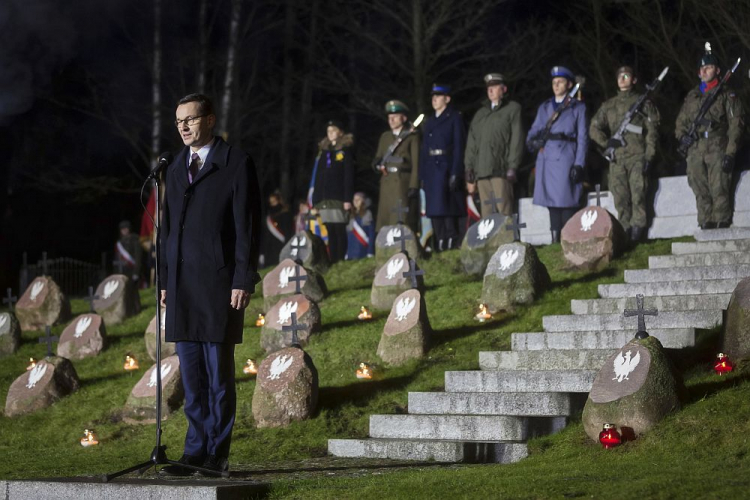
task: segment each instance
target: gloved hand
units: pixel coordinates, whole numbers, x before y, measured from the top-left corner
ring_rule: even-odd
[[[506,179],[507,181],[512,183],[516,182],[517,179],[516,174],[516,170],[514,169],[508,169],[506,173]]]
[[[687,135],[683,135],[680,139],[680,143],[682,147],[686,150],[693,144],[694,144],[695,140],[694,138],[686,134]]]
[[[416,188],[409,188],[407,192],[407,197],[410,199],[414,199],[418,198],[419,194],[419,190]]]
[[[569,175],[570,180],[573,184],[582,182],[583,178],[583,167],[579,165],[574,165],[571,169]]]
[[[537,136],[528,141],[527,145],[527,149],[532,153],[536,153],[544,147],[545,142]]]
[[[610,138],[607,142],[606,145],[606,149],[611,148],[616,149],[623,146],[623,142],[619,140],[614,138]]]
[[[723,158],[721,168],[724,173],[730,173],[734,170],[735,159],[733,155],[725,155]]]
[[[449,180],[448,186],[450,192],[459,192],[461,189],[463,181],[460,179],[455,175],[450,175]]]
[[[649,172],[651,167],[651,163],[650,160],[645,160],[643,164],[643,168],[642,171],[643,175],[647,175]]]

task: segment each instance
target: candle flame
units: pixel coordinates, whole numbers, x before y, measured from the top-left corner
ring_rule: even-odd
[[[361,306],[360,312],[358,315],[358,319],[361,320],[368,320],[372,318],[372,313],[365,306]]]
[[[356,375],[358,379],[371,379],[372,377],[372,371],[371,369],[366,363],[362,362],[356,372]]]
[[[481,322],[483,322],[487,320],[492,318],[492,316],[487,307],[485,304],[480,304],[479,307],[479,311],[475,316],[475,318]]]
[[[258,370],[257,365],[256,365],[254,360],[248,358],[246,364],[243,368],[243,373],[251,375],[253,375],[257,374]]]
[[[265,325],[265,318],[263,314],[258,314],[258,317],[255,324],[256,326],[257,327],[261,327]]]
[[[84,429],[84,437],[80,441],[81,445],[85,447],[93,446],[99,443],[93,431],[94,430]]]
[[[139,365],[137,360],[134,356],[126,355],[125,359],[124,368],[127,371],[133,371],[139,369]]]
[[[28,371],[32,370],[35,366],[36,366],[37,362],[32,356],[29,361],[29,363],[26,369]]]

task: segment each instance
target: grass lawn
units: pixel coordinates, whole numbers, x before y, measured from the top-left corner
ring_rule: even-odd
[[[380,380],[358,381],[353,374],[361,360],[380,364],[375,352],[387,313],[376,314],[374,321],[364,324],[355,320],[360,306],[368,303],[375,266],[373,259],[336,264],[325,277],[331,293],[321,304],[323,330],[307,348],[318,369],[320,381],[319,413],[311,420],[280,429],[255,429],[250,408],[255,382],[241,373],[245,358],[263,359],[258,328],[247,326],[244,343],[237,348],[238,411],[231,456],[232,464],[256,466],[325,457],[328,439],[366,437],[371,413],[406,413],[407,391],[442,391],[445,371],[477,369],[479,350],[508,350],[511,332],[541,331],[543,315],[569,313],[572,298],[597,298],[597,284],[622,282],[623,269],[646,268],[648,255],[669,254],[671,239],[640,245],[597,274],[565,271],[559,244],[537,249],[554,283],[537,303],[481,324],[472,320],[481,291],[481,281],[470,281],[462,272],[457,251],[447,252],[420,263],[426,272],[426,305],[435,334],[428,357],[394,369],[383,368]],[[709,372],[719,332],[703,333],[696,348],[681,352],[675,359],[684,370],[691,401],[642,439],[610,451],[588,441],[578,420],[559,434],[530,440],[531,457],[513,465],[418,466],[385,474],[364,474],[360,477],[318,477],[274,481],[267,495],[273,498],[401,498],[412,497],[459,498],[479,497],[498,498],[667,498],[744,496],[750,485],[750,464],[747,457],[750,431],[750,385],[746,380],[750,371],[743,365],[730,376],[719,378]],[[143,338],[146,326],[154,314],[153,289],[142,293],[142,303],[148,307],[125,323],[107,328],[110,345],[99,357],[74,362],[83,386],[78,392],[35,414],[12,419],[0,416],[0,479],[101,474],[117,470],[145,459],[153,446],[155,426],[132,426],[120,421],[120,412],[131,389],[150,364]],[[47,347],[36,342],[42,332],[24,332],[22,348],[14,355],[0,360],[0,394],[5,394],[13,380],[22,374],[29,357],[41,357]],[[163,442],[169,446],[170,457],[178,458],[187,423],[180,410],[164,423]],[[95,428],[102,444],[85,450],[78,443],[84,428]],[[123,357],[130,351],[141,361],[141,371],[129,375],[122,370]],[[248,308],[246,325],[251,325],[262,307],[262,297],[256,296]],[[81,300],[73,300],[74,313],[85,313],[88,304]],[[61,333],[64,324],[53,328],[54,335]]]

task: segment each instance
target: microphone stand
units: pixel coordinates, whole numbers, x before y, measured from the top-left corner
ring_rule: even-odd
[[[135,471],[142,475],[149,469],[158,465],[174,465],[215,476],[229,477],[229,471],[220,472],[197,466],[185,464],[168,458],[166,452],[167,446],[162,444],[162,389],[161,366],[161,333],[162,329],[161,300],[160,252],[161,242],[160,233],[161,221],[160,178],[161,171],[167,169],[157,168],[153,170],[144,183],[144,187],[150,180],[154,181],[156,191],[154,228],[155,232],[155,268],[156,324],[156,443],[148,461],[137,464],[117,472],[103,475],[102,479],[105,483],[119,477]]]

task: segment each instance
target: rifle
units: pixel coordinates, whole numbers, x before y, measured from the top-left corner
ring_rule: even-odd
[[[372,165],[375,170],[382,172],[383,176],[388,176],[387,170],[380,168],[392,155],[401,143],[410,135],[416,132],[418,127],[424,119],[424,114],[420,114],[409,128],[404,128],[394,142],[390,145],[382,158],[378,159],[374,159]]]
[[[665,67],[661,74],[657,77],[651,85],[646,85],[646,92],[630,107],[620,125],[611,138],[620,142],[620,147],[625,147],[627,143],[624,138],[625,133],[630,130],[632,120],[636,115],[640,113],[641,109],[649,95],[654,91],[661,82],[669,70],[669,67]],[[606,148],[602,155],[610,162],[614,161],[616,147],[611,146]]]
[[[698,127],[704,124],[704,117],[717,98],[722,88],[731,76],[736,70],[741,60],[739,57],[734,65],[724,76],[713,92],[708,95],[701,106],[697,115],[693,121],[687,133],[680,138],[680,144],[677,150],[680,155],[685,159],[688,150],[693,143],[698,140]]]
[[[581,86],[581,83],[577,83],[567,95],[561,104],[548,120],[543,131],[538,134],[530,141],[529,146],[530,152],[536,152],[542,150],[549,139],[551,134],[550,130],[563,111],[565,111],[572,103]]]

